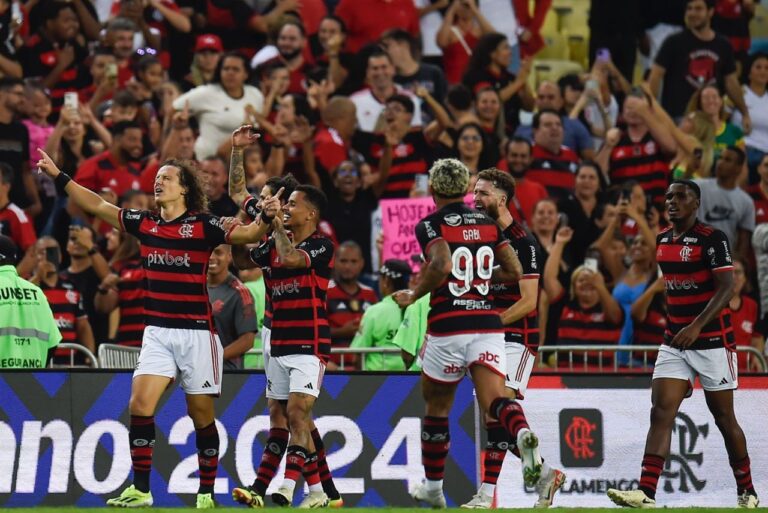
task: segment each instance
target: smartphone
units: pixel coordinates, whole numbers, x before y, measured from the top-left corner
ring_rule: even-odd
[[[113,79],[117,78],[118,74],[118,70],[117,65],[116,63],[109,63],[106,67],[105,72],[105,76],[108,78]]]
[[[53,246],[55,247],[50,247],[46,248],[45,253],[45,257],[47,261],[52,263],[57,269],[61,261],[60,248]]]
[[[584,267],[595,273],[598,272],[598,260],[595,258],[587,257],[584,261]]]
[[[415,190],[426,195],[428,194],[428,181],[429,177],[425,174],[420,174],[415,176],[414,183],[415,181]]]
[[[629,189],[622,189],[621,192],[621,200],[624,200],[629,201],[631,196],[631,190]]]
[[[599,48],[596,52],[596,60],[603,62],[610,61],[611,57],[610,50],[607,48]]]
[[[657,278],[662,278],[663,274],[661,269],[660,266],[657,265]]]
[[[593,79],[588,79],[585,85],[585,88],[591,90],[599,90],[599,83],[597,80]]]
[[[558,216],[558,229],[567,226],[569,221],[567,214],[561,212]]]
[[[77,92],[66,92],[64,95],[64,108],[71,109],[77,111],[79,102]]]

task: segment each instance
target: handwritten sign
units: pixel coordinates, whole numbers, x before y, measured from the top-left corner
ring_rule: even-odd
[[[421,249],[415,235],[415,228],[419,221],[435,210],[434,202],[431,197],[419,198],[384,200],[380,201],[382,217],[383,245],[383,259],[399,259],[407,261],[415,271],[420,266],[411,258],[420,254]]]

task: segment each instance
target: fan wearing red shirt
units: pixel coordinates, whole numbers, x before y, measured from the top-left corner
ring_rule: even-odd
[[[765,340],[763,336],[758,330],[759,307],[754,299],[743,293],[747,283],[744,264],[738,260],[734,260],[734,293],[729,303],[731,314],[731,323],[733,327],[734,339],[737,346],[751,346],[758,350],[760,354],[764,353]],[[762,368],[759,361],[753,355],[748,361],[746,352],[737,352],[739,371],[746,371],[761,372]]]
[[[308,84],[306,76],[307,66],[304,57],[304,51],[307,44],[305,29],[300,23],[293,21],[287,21],[280,28],[277,34],[276,46],[279,54],[272,60],[278,60],[284,63],[290,74],[290,81],[286,92],[297,94],[306,94]]]
[[[112,128],[113,141],[110,149],[85,161],[77,170],[76,177],[81,185],[95,192],[99,191],[103,188],[110,188],[119,197],[131,190],[139,190],[141,172],[137,162],[142,152],[142,131],[138,123],[129,121],[122,121],[115,124]]]
[[[12,184],[14,170],[9,165],[4,162],[0,162],[0,234],[10,237],[16,244],[22,252],[25,252],[35,243],[36,237],[34,226],[31,220],[22,209],[10,201],[9,197]]]
[[[532,163],[526,174],[527,178],[544,186],[550,196],[557,198],[564,198],[575,188],[575,176],[578,170],[579,157],[574,151],[563,145],[564,132],[561,117],[557,112],[551,109],[541,109],[533,118],[534,145],[532,149]]]
[[[538,182],[533,181],[526,176],[532,163],[532,145],[527,139],[520,137],[513,137],[506,145],[506,161],[508,170],[515,180],[515,194],[508,206],[511,215],[518,222],[529,224],[532,217],[534,207],[541,200],[549,197],[546,188]]]
[[[347,49],[351,52],[357,52],[368,43],[378,41],[384,32],[393,28],[401,28],[406,30],[416,37],[420,29],[418,12],[412,0],[341,0],[335,10],[335,14],[345,22],[347,29]]]
[[[374,290],[358,281],[364,265],[364,258],[360,247],[355,241],[345,241],[337,248],[335,261],[334,278],[328,287],[327,298],[327,306],[331,337],[332,347],[348,347],[358,329],[363,315],[367,308],[379,301]],[[357,360],[356,355],[344,355],[343,359],[338,355],[333,355],[328,367],[339,365],[343,362],[345,369],[353,368]]]
[[[348,98],[335,95],[328,103],[322,113],[322,119],[324,126],[319,127],[314,139],[314,155],[318,167],[328,175],[342,162],[349,159],[349,152],[351,148],[352,138],[356,130],[357,121],[355,104]]]
[[[747,191],[753,200],[755,208],[755,216],[756,214],[755,225],[768,222],[768,155],[765,155],[757,166],[757,169],[760,179],[758,183],[748,186]]]

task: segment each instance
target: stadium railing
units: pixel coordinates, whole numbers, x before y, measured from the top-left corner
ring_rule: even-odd
[[[653,355],[658,352],[659,346],[649,345],[630,345],[626,346],[606,345],[560,345],[556,346],[540,346],[539,350],[541,361],[547,361],[550,355],[556,361],[549,369],[555,371],[625,373],[629,371],[650,372],[653,368]],[[100,368],[117,369],[129,369],[135,367],[140,349],[136,347],[126,347],[113,344],[101,344],[98,349]],[[332,348],[331,353],[340,355],[340,370],[351,370],[345,363],[345,355],[363,356],[371,353],[400,355],[400,348],[374,348]],[[738,346],[736,351],[746,353],[747,365],[754,359],[758,361],[762,372],[768,372],[768,365],[764,356],[754,347]],[[629,353],[627,361],[623,364],[618,357],[618,353]],[[261,349],[252,349],[246,354],[261,354]],[[360,358],[361,370],[365,370],[365,358]],[[547,370],[537,366],[537,370]]]
[[[88,348],[76,343],[60,343],[56,348],[58,349],[69,350],[69,364],[55,363],[52,360],[48,368],[67,368],[82,367],[99,368],[99,361],[93,353]],[[76,353],[82,353],[88,363],[84,365],[76,362]]]

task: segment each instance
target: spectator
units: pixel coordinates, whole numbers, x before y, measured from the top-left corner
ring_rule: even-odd
[[[749,23],[755,12],[755,0],[715,0],[715,11],[712,21],[712,27],[714,31],[726,37],[730,43],[740,72],[747,64],[749,50],[751,46]]]
[[[118,71],[117,76],[117,83],[118,87],[124,87],[127,82],[133,77],[133,65],[132,60],[135,46],[134,42],[137,32],[137,26],[133,21],[127,18],[119,16],[111,19],[107,24],[104,39],[104,45],[112,49],[112,52],[116,59]]]
[[[79,183],[93,191],[97,192],[105,188],[110,188],[118,197],[130,190],[140,190],[140,182],[139,182],[141,171],[138,166],[138,160],[142,155],[141,128],[136,122],[122,121],[115,124],[112,129],[113,142],[108,150],[85,161],[77,170],[76,177]]]
[[[405,89],[415,94],[419,88],[423,88],[440,103],[444,100],[447,89],[447,83],[443,71],[437,66],[420,61],[420,47],[418,39],[405,30],[397,28],[389,30],[382,36],[381,43],[395,65],[396,73],[394,81]]]
[[[534,12],[530,13],[530,2],[523,0],[513,0],[514,13],[516,20],[519,25],[516,31],[520,55],[522,59],[532,58],[545,46],[545,42],[540,32],[544,23],[547,14],[552,4],[552,0],[536,0],[534,3]],[[493,18],[497,24],[503,20],[493,17]],[[496,0],[497,4],[503,2]],[[483,1],[484,4],[492,2]]]
[[[141,106],[143,116],[149,125],[152,117],[156,118],[160,109],[161,89],[166,80],[165,72],[162,64],[159,58],[154,55],[147,54],[138,58],[134,67],[134,79],[130,81],[127,85],[128,90],[135,96]]]
[[[752,198],[755,210],[755,225],[768,222],[768,155],[764,155],[762,159],[757,167],[757,171],[760,178],[759,182],[750,186],[746,189]]]
[[[355,241],[345,241],[340,244],[335,253],[334,273],[333,280],[328,288],[327,303],[328,318],[331,331],[332,348],[344,348],[349,346],[360,325],[360,321],[365,311],[372,305],[378,302],[378,298],[372,288],[362,284],[359,280],[364,264],[362,249]],[[357,359],[355,355],[333,355],[328,365],[335,368],[342,364],[345,369],[354,368]]]
[[[495,32],[493,25],[487,20],[477,8],[474,1],[466,2],[459,0],[451,0],[450,6],[446,12],[436,36],[436,41],[443,54],[443,66],[447,82],[452,85],[460,82],[480,37]]]
[[[117,60],[111,48],[100,46],[92,51],[89,70],[91,79],[90,84],[79,91],[79,98],[80,102],[89,106],[92,111],[97,111],[100,105],[105,101],[111,100],[117,88],[118,82],[118,73]]]
[[[60,277],[58,271],[61,261],[61,250],[55,239],[46,236],[39,239],[35,246],[35,269],[30,281],[41,288],[47,299],[62,337],[61,342],[82,345],[95,354],[96,350],[93,333],[83,306],[83,301],[81,295],[75,288],[74,284]],[[58,349],[54,354],[59,363],[67,363],[71,350]],[[80,363],[85,360],[77,354],[74,361]]]
[[[695,93],[689,102],[687,112],[701,111],[708,117],[711,123],[715,128],[714,163],[716,164],[717,160],[724,149],[729,146],[738,146],[744,150],[745,146],[742,129],[728,121],[727,122],[724,101],[718,89],[715,85],[706,85]]]
[[[96,311],[94,301],[101,282],[109,273],[108,263],[101,254],[96,246],[94,233],[91,228],[72,225],[69,231],[69,237],[66,248],[70,263],[69,267],[62,273],[62,278],[73,283],[83,299],[83,305],[89,321],[97,345],[108,340],[108,317]]]
[[[623,116],[626,126],[623,130],[615,128],[608,131],[605,144],[597,154],[596,159],[608,181],[613,184],[622,184],[631,179],[639,182],[646,194],[650,195],[653,203],[662,204],[670,174],[668,158],[677,148],[677,144],[667,126],[663,124],[642,93],[638,92],[626,97],[623,108]]]
[[[631,312],[634,328],[633,345],[652,345],[659,346],[664,343],[664,335],[667,325],[667,317],[665,293],[666,287],[664,277],[658,275],[653,277],[642,294],[631,307]],[[633,359],[640,359],[644,365],[655,363],[655,352],[633,353]]]
[[[535,205],[541,200],[548,197],[546,189],[540,184],[525,177],[532,162],[532,145],[527,139],[514,137],[506,144],[506,160],[507,168],[515,180],[515,187],[516,193],[508,207],[515,220],[529,226],[532,218]]]
[[[631,91],[631,87],[623,78],[610,61],[599,63],[594,67],[585,84],[575,75],[570,75],[562,78],[558,81],[565,103],[565,108],[570,119],[579,120],[588,130],[592,136],[593,146],[597,150],[603,145],[606,134],[609,129],[615,126],[619,115],[619,106],[617,100],[611,92],[607,75],[621,77],[621,82],[627,84],[627,92]],[[569,100],[568,95],[572,96],[570,100],[575,102],[572,106],[568,106]],[[565,82],[568,76],[572,77],[569,82]]]
[[[264,96],[257,88],[246,84],[248,77],[248,62],[242,55],[235,53],[226,53],[220,58],[212,83],[196,87],[173,101],[173,108],[178,111],[188,107],[189,114],[197,120],[200,133],[195,145],[195,153],[199,159],[218,154],[220,145],[228,143],[231,132],[240,125],[248,114],[248,105],[257,112],[263,112]],[[228,150],[223,152],[225,156]]]
[[[729,302],[729,306],[734,334],[734,340],[737,346],[753,347],[763,356],[765,348],[765,339],[758,329],[759,308],[756,302],[748,294],[749,284],[746,275],[746,267],[742,261],[734,259],[734,293]],[[764,372],[759,360],[752,355],[744,352],[738,352],[738,371],[757,372]]]
[[[112,272],[103,279],[94,298],[94,307],[100,314],[109,314],[110,326],[110,339],[123,346],[140,347],[145,324],[144,308],[145,290],[144,284],[145,274],[142,264],[139,242],[133,235],[114,229],[107,234],[107,251],[113,255],[108,264]]]
[[[247,369],[264,369],[264,361],[262,337],[262,330],[265,312],[266,294],[265,282],[263,272],[260,268],[239,270],[239,279],[248,290],[252,296],[257,323],[257,331],[254,338],[253,347],[254,353],[243,355],[243,367]]]
[[[497,91],[492,88],[488,87],[480,90],[476,93],[475,108],[479,123],[482,127],[485,140],[487,144],[485,149],[489,159],[492,163],[496,164],[501,159],[500,149],[506,139],[505,125],[502,107],[502,103]]]
[[[614,344],[619,340],[624,316],[621,307],[607,288],[602,273],[590,269],[583,265],[576,268],[571,275],[571,290],[568,298],[565,297],[565,289],[557,278],[564,248],[571,240],[573,232],[568,226],[558,230],[554,244],[545,264],[544,275],[544,285],[550,304],[563,303],[558,325],[557,340],[560,345]],[[592,364],[609,364],[613,361],[612,353],[588,352],[588,362]],[[563,353],[560,357],[567,361],[568,355]]]
[[[34,218],[40,213],[42,209],[34,177],[30,171],[29,136],[27,128],[14,117],[22,114],[22,103],[24,99],[24,82],[20,79],[3,76],[0,80],[0,162],[5,162],[10,166],[13,172],[11,201],[23,209],[29,217]]]
[[[682,32],[669,36],[664,42],[651,69],[649,80],[652,96],[657,97],[662,91],[661,104],[673,118],[678,118],[683,114],[685,105],[697,88],[714,81],[719,89],[724,89],[738,110],[742,113],[744,132],[748,134],[751,130],[751,120],[745,104],[734,61],[733,52],[728,41],[711,29],[711,22],[714,12],[715,0],[688,0],[686,4],[685,19],[687,29]]]
[[[288,70],[290,74],[289,84],[286,93],[305,94],[307,90],[307,75],[309,66],[304,59],[305,48],[307,43],[305,29],[299,22],[293,21],[287,21],[282,24],[277,33],[276,40],[276,45],[278,52],[276,59],[282,62]]]
[[[49,97],[50,92],[46,91],[43,87],[35,83],[28,83],[25,88],[26,97],[25,104],[27,117],[21,121],[26,126],[29,136],[29,149],[30,155],[36,154],[36,148],[44,148],[47,141],[54,129],[48,120],[52,110],[51,101]],[[31,168],[36,166],[36,160],[34,164],[31,159],[29,164]]]
[[[427,321],[430,308],[430,302],[431,294],[427,294],[406,308],[404,312],[402,321],[391,343],[401,349],[401,356],[406,370],[415,371],[421,371],[421,363],[418,357],[421,353],[422,347],[425,341],[427,332]],[[413,284],[415,275],[411,274],[411,287]]]
[[[360,326],[350,346],[352,348],[391,348],[398,347],[391,343],[403,320],[403,312],[391,296],[394,292],[407,288],[411,272],[408,263],[402,260],[391,259],[384,262],[379,272],[379,289],[383,299],[379,302],[370,306],[364,314],[360,322]],[[402,357],[398,354],[369,353],[361,356],[363,361],[361,369],[368,371],[401,371],[406,370]]]
[[[550,198],[546,198],[539,201],[535,204],[531,218],[530,227],[532,234],[536,239],[542,251],[543,256],[542,260],[546,261],[555,239],[555,232],[557,231],[559,222],[559,214],[556,201]]]
[[[393,62],[386,52],[379,50],[374,50],[367,59],[366,80],[367,87],[351,95],[350,98],[356,107],[358,129],[363,132],[380,132],[383,128],[384,120],[382,115],[384,111],[384,103],[387,99],[396,94],[402,94],[408,96],[415,104],[411,125],[419,127],[422,123],[420,103],[413,94],[405,90],[394,82],[395,70]]]
[[[227,245],[219,245],[212,253],[209,259],[207,282],[208,294],[214,321],[224,349],[223,357],[225,369],[243,369],[242,356],[252,348],[257,331],[257,320],[252,297],[246,286],[229,271],[232,261],[231,247]]]
[[[317,34],[309,37],[309,44],[311,56],[311,62],[316,66],[322,69],[327,69],[327,79],[333,83],[337,90],[342,88],[348,75],[348,71],[353,65],[354,56],[346,50],[346,26],[340,17],[333,15],[328,15],[321,20]]]
[[[564,197],[574,189],[575,183],[575,175],[578,169],[579,158],[571,149],[564,145],[563,140],[564,135],[561,115],[553,109],[542,109],[535,114],[532,123],[534,144],[532,150],[533,160],[527,174],[528,179],[539,183],[546,188],[549,195],[557,199]]]
[[[204,178],[206,194],[209,200],[208,207],[209,211],[213,214],[220,217],[233,217],[237,215],[239,210],[237,206],[227,193],[228,171],[226,162],[220,156],[212,156],[203,160],[200,165],[200,170]]]
[[[43,16],[43,24],[35,35],[29,38],[19,53],[19,59],[23,66],[25,77],[39,77],[42,81],[42,85],[51,91],[52,108],[54,115],[58,115],[64,103],[64,92],[85,89],[88,85],[88,76],[84,64],[88,56],[88,51],[78,39],[79,29],[78,16],[72,3],[56,0],[44,3]]]
[[[598,217],[602,209],[598,208],[601,202],[601,195],[606,187],[599,166],[593,162],[584,161],[579,166],[575,179],[574,191],[558,202],[558,210],[564,214],[568,225],[574,230],[571,247],[574,262],[582,262],[589,247],[599,238],[602,231],[597,225]]]
[[[343,20],[347,28],[347,49],[351,52],[355,53],[371,42],[378,41],[386,30],[397,27],[403,28],[415,36],[419,34],[419,15],[412,0],[393,0],[389,1],[373,0],[341,0],[336,8],[335,13],[339,18]]]
[[[458,128],[454,145],[456,153],[456,158],[462,162],[468,169],[470,173],[469,191],[473,190],[475,180],[478,172],[495,164],[488,154],[487,144],[485,134],[482,128],[479,124],[470,122],[463,125]]]
[[[23,78],[23,69],[17,59],[17,46],[21,41],[20,33],[22,29],[23,18],[13,13],[16,8],[21,6],[8,0],[3,0],[0,4],[0,19],[2,19],[2,27],[0,27],[0,76],[5,76],[13,78]]]
[[[606,54],[601,50],[609,50],[612,61],[616,63],[617,70],[621,73],[625,80],[632,81],[634,73],[638,42],[642,36],[643,20],[642,10],[645,6],[645,2],[638,0],[625,0],[619,3],[612,0],[591,0],[589,22],[589,51],[590,67]]]
[[[159,51],[162,44],[161,31],[158,29],[157,24],[150,24],[147,19],[152,20],[151,16],[145,18],[145,7],[147,11],[154,11],[154,7],[147,5],[142,1],[134,0],[119,0],[113,3],[113,14],[118,17],[124,18],[133,22],[136,28],[136,32],[134,36],[133,45],[134,49],[151,48]],[[162,20],[162,14],[159,19]]]
[[[765,334],[768,321],[768,223],[763,223],[756,227],[752,237],[752,245],[754,249],[757,273],[758,295],[760,306],[761,317],[760,324],[760,332]]]
[[[197,36],[194,48],[194,55],[189,72],[182,81],[182,86],[186,91],[199,86],[210,84],[213,80],[219,61],[224,51],[220,37],[213,34],[203,34]]]
[[[34,245],[36,238],[35,229],[31,219],[26,215],[24,211],[11,201],[11,193],[13,185],[12,181],[13,177],[13,170],[6,162],[0,162],[0,234],[9,237],[24,255]]]
[[[318,168],[328,174],[343,161],[348,159],[357,122],[356,106],[350,99],[336,96],[330,99],[327,105],[321,112],[322,122],[314,138],[314,159]]]
[[[564,102],[560,87],[551,82],[545,81],[538,86],[536,98],[536,108],[538,113],[547,110],[552,110],[560,115],[563,132],[563,140],[562,144],[573,150],[583,158],[589,160],[595,157],[592,140],[589,132],[582,123],[563,114]],[[515,135],[533,140],[533,126],[521,125],[515,130]]]
[[[533,96],[527,85],[527,81],[531,64],[528,60],[522,64],[518,77],[508,71],[512,56],[512,50],[506,36],[498,33],[490,33],[482,36],[476,46],[463,77],[463,83],[474,93],[483,88],[490,86],[497,90],[504,105],[505,119],[508,132],[513,132],[519,124],[519,116],[520,110],[531,110],[534,103]]]
[[[62,338],[45,295],[39,287],[19,277],[14,266],[17,259],[17,247],[10,238],[0,235],[0,292],[0,305],[3,311],[3,331],[0,337],[0,368],[42,368],[46,366],[51,354],[52,349],[58,345]],[[29,337],[29,344],[18,344],[15,339],[22,337]]]
[[[724,150],[716,166],[715,177],[696,180],[701,190],[701,196],[699,210],[700,217],[707,223],[724,232],[728,238],[735,258],[746,259],[751,252],[750,243],[752,233],[755,229],[755,211],[753,202],[749,195],[738,187],[738,179],[746,158],[743,150],[733,145]]]
[[[754,54],[747,69],[747,82],[743,87],[745,102],[751,117],[752,125],[752,131],[745,135],[745,141],[748,159],[749,173],[749,183],[753,184],[760,180],[757,174],[757,166],[768,151],[768,97],[766,93],[768,86],[768,54],[762,53]],[[743,120],[740,112],[736,111],[732,117],[732,122],[744,130]]]

